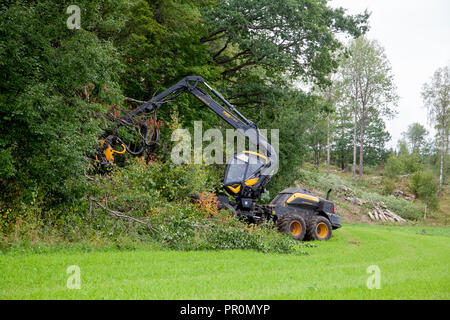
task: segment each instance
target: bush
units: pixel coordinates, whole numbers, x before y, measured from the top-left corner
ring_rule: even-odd
[[[436,183],[434,175],[431,172],[417,171],[408,179],[409,186],[412,192],[421,200],[429,206],[432,210],[437,210],[439,206],[439,201],[437,196],[438,188],[438,184]]]
[[[422,169],[422,165],[418,156],[416,153],[412,154],[404,153],[397,156],[394,154],[391,155],[386,162],[384,170],[384,176],[393,179],[397,178],[398,175],[405,174],[409,174],[413,173]]]
[[[95,176],[89,185],[87,197],[72,204],[48,209],[43,198],[18,207],[15,211],[7,210],[2,214],[7,222],[0,224],[1,231],[5,236],[0,239],[0,247],[6,248],[18,244],[32,247],[37,245],[80,244],[102,247],[134,248],[138,246],[149,246],[164,249],[195,250],[251,249],[263,252],[290,253],[304,253],[302,249],[305,245],[292,240],[288,235],[280,235],[269,222],[259,226],[250,226],[230,216],[228,211],[217,211],[217,199],[212,191],[212,186],[216,181],[216,176],[208,167],[189,165],[174,166],[170,163],[152,162],[147,164],[139,158],[130,160],[124,168],[114,167],[109,175]],[[200,194],[199,202],[188,201],[192,193]]]
[[[412,153],[414,154],[409,154],[401,155],[400,158],[403,164],[403,170],[405,174],[409,174],[422,170],[423,165],[421,164],[420,159],[417,153]]]
[[[400,175],[402,171],[402,166],[401,162],[397,156],[393,154],[387,159],[384,170],[384,176],[393,179]]]
[[[384,195],[392,195],[395,189],[395,181],[393,178],[385,177],[384,177],[382,181],[382,191]]]
[[[111,216],[108,211],[98,207],[93,209],[78,207],[66,208],[64,213],[53,211],[53,218],[43,217],[35,212],[24,214],[17,218],[10,233],[3,233],[0,237],[0,250],[7,250],[13,247],[33,248],[43,246],[65,246],[110,247],[131,249],[139,247],[147,247],[187,251],[196,250],[217,250],[248,249],[262,252],[307,254],[301,249],[315,245],[301,243],[291,239],[289,235],[279,234],[270,222],[259,226],[251,226],[232,217],[225,210],[214,216],[204,217],[191,203],[172,203],[145,217],[137,217],[135,212],[126,212],[127,216],[139,219],[142,223]]]

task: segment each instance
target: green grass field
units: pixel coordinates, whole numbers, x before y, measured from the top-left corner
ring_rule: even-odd
[[[184,252],[143,249],[127,251],[110,249],[106,250],[58,249],[36,253],[29,251],[14,250],[0,255],[0,299],[450,299],[450,228],[440,227],[400,227],[360,225],[345,225],[342,229],[336,230],[334,238],[327,242],[315,242],[316,247],[306,249],[311,255],[299,255],[265,254],[252,251],[216,251]],[[79,265],[81,272],[81,289],[68,289],[66,269],[71,265]],[[368,289],[366,282],[370,274],[365,272],[370,265],[377,265],[380,269],[380,289]]]

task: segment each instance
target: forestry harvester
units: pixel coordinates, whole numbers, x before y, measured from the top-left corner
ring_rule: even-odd
[[[245,150],[234,154],[226,165],[223,181],[225,191],[233,197],[232,202],[225,196],[218,196],[220,207],[231,211],[234,215],[256,224],[272,219],[280,232],[290,233],[293,239],[300,240],[327,240],[331,238],[333,229],[341,227],[340,216],[336,214],[336,206],[329,198],[331,188],[328,192],[325,200],[305,190],[297,188],[289,188],[282,191],[267,205],[256,204],[277,167],[278,157],[264,135],[261,134],[256,125],[245,117],[218,92],[209,86],[201,76],[188,76],[169,88],[122,117],[111,134],[99,141],[101,145],[96,156],[98,163],[102,166],[114,162],[114,154],[121,154],[128,152],[134,155],[140,155],[145,148],[154,145],[159,137],[156,129],[150,142],[148,138],[150,131],[146,123],[140,124],[141,146],[137,151],[131,150],[118,136],[118,130],[120,126],[131,125],[133,118],[143,114],[155,114],[159,107],[185,92],[190,93],[235,129],[247,138],[251,143],[257,147],[258,152]],[[113,150],[115,145],[122,145],[122,151]],[[220,103],[211,97],[216,97]]]

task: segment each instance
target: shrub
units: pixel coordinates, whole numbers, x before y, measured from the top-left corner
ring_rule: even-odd
[[[194,207],[200,212],[205,213],[203,214],[207,217],[211,217],[216,216],[219,214],[218,204],[219,206],[218,198],[215,194],[206,192],[202,192],[199,196],[198,200],[195,204],[194,202]]]
[[[420,159],[417,153],[412,153],[414,154],[406,154],[402,155],[399,157],[403,164],[403,170],[405,174],[409,174],[422,170],[423,165],[421,164]]]
[[[270,222],[259,226],[251,226],[230,216],[228,211],[217,211],[217,198],[211,190],[210,179],[215,180],[207,167],[189,165],[172,167],[171,163],[152,162],[148,164],[139,159],[131,159],[124,168],[113,167],[109,175],[94,176],[90,184],[87,197],[72,204],[48,209],[41,200],[22,206],[19,211],[1,211],[2,215],[15,217],[8,220],[8,226],[0,225],[6,236],[0,239],[0,247],[5,248],[18,243],[22,245],[61,244],[82,244],[101,247],[114,246],[120,248],[133,248],[137,246],[150,246],[164,249],[191,250],[251,249],[263,252],[292,253],[305,253],[301,250],[305,245],[292,240],[289,236],[279,234]],[[193,193],[200,194],[199,202],[190,202],[189,197]]]
[[[402,164],[400,160],[396,155],[392,154],[388,159],[386,162],[384,170],[384,176],[385,176],[392,179],[397,177],[402,171]]]
[[[404,174],[410,174],[422,169],[422,165],[418,156],[416,153],[412,154],[404,153],[397,156],[394,154],[391,155],[386,162],[384,170],[384,176],[394,179],[399,175]]]
[[[377,174],[378,170],[378,167],[375,165],[366,165],[364,168],[364,174],[367,175],[373,175]]]
[[[438,189],[438,184],[436,183],[434,175],[431,172],[417,171],[408,179],[409,186],[412,192],[432,209],[434,210],[438,209],[439,203],[437,195]]]
[[[382,181],[382,190],[383,194],[388,195],[392,195],[395,189],[395,180],[393,179],[388,177],[384,177]]]

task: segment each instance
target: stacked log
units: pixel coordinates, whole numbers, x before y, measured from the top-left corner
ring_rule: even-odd
[[[366,202],[365,201],[356,197],[356,192],[348,187],[343,185],[341,185],[337,187],[338,191],[341,195],[343,199],[354,204],[354,205],[358,205],[360,206],[364,204]]]
[[[347,201],[360,206],[366,203],[367,202],[363,200],[356,197],[350,197],[344,196],[344,199]]]
[[[415,196],[411,194],[403,192],[402,190],[396,189],[395,191],[394,189],[393,195],[396,197],[401,197],[405,199],[405,200],[412,201],[415,199]]]
[[[339,193],[340,193],[345,197],[355,197],[356,195],[355,191],[344,185],[341,185],[337,187]]]
[[[374,206],[373,210],[368,212],[369,217],[373,220],[383,221],[388,222],[388,221],[393,222],[406,222],[406,220],[397,215],[388,209],[385,204],[381,202],[377,202]]]

